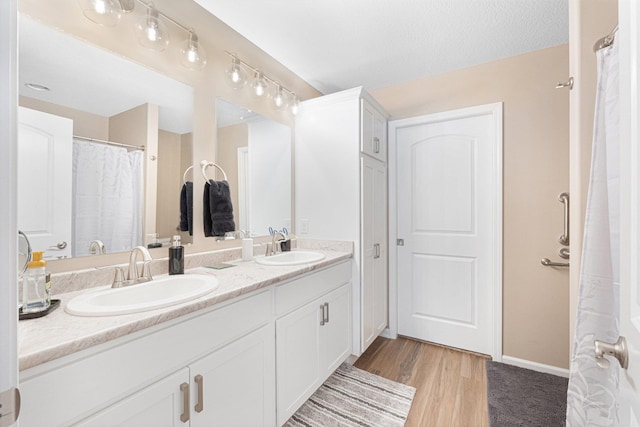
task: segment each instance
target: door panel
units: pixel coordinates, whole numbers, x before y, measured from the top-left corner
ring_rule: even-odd
[[[496,324],[501,308],[496,302],[500,295],[501,233],[501,168],[500,155],[501,137],[496,122],[502,111],[496,105],[409,119],[396,125],[397,165],[397,237],[404,240],[404,245],[397,248],[398,281],[399,333],[424,340],[496,356],[497,331]]]
[[[34,251],[45,251],[44,258],[55,258],[71,255],[72,187],[72,148],[73,120],[21,107],[19,107],[18,142],[18,228],[26,234]],[[57,244],[67,242],[59,248]]]

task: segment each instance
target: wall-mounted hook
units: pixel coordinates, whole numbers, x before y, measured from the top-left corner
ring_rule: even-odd
[[[569,88],[569,90],[572,90],[574,82],[574,81],[573,77],[570,77],[568,81],[564,83],[558,82],[556,86],[554,87],[557,89],[565,88]]]

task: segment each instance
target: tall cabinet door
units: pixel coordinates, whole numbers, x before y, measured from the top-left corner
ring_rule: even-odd
[[[362,105],[361,128],[361,151],[381,161],[386,161],[387,153],[386,120],[381,113],[365,100],[361,100]]]
[[[361,162],[361,218],[361,255],[362,275],[361,279],[362,317],[361,321],[362,335],[362,352],[366,349],[387,325],[388,302],[387,257],[387,209],[386,205],[387,175],[385,164],[367,156],[363,156]]]
[[[191,427],[236,426],[273,426],[276,421],[275,404],[275,370],[274,325],[269,324],[234,342],[190,365],[191,385]]]

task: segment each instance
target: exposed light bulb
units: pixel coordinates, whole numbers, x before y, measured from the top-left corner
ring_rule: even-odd
[[[141,45],[146,48],[158,51],[161,51],[165,49],[169,42],[169,34],[164,23],[160,18],[159,12],[154,8],[152,4],[149,4],[147,8],[147,12],[143,18],[139,20],[136,26],[137,37]]]
[[[240,60],[234,55],[232,58],[232,64],[230,68],[226,72],[228,79],[230,85],[235,89],[239,89],[245,86],[247,81],[246,75],[241,66]]]
[[[276,110],[281,110],[287,107],[288,101],[287,96],[280,84],[277,84],[274,92],[272,95],[272,104]]]
[[[256,69],[255,79],[252,85],[253,92],[255,96],[260,97],[266,93],[268,86],[267,82],[262,72]]]
[[[199,43],[197,35],[192,31],[190,29],[188,39],[184,41],[180,50],[181,58],[181,64],[190,69],[202,69],[206,64],[206,55],[203,47]]]
[[[291,103],[291,107],[290,105],[291,112],[294,116],[298,114],[299,110],[299,101],[296,95],[294,93],[293,95],[293,100]]]
[[[120,21],[123,11],[119,0],[78,0],[78,2],[83,11],[83,14],[90,20],[95,23],[106,26],[116,26]]]

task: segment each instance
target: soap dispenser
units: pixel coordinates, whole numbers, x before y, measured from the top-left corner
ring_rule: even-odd
[[[49,276],[46,271],[46,262],[42,259],[43,255],[43,251],[34,251],[33,258],[28,264],[27,269],[23,275],[22,311],[24,314],[41,312],[47,310],[51,304],[49,291],[50,287]]]
[[[184,273],[184,248],[181,244],[180,235],[175,235],[172,240],[173,240],[172,246],[169,249],[169,264],[168,268],[169,272],[169,275],[182,274]]]

